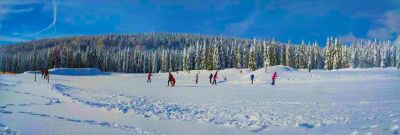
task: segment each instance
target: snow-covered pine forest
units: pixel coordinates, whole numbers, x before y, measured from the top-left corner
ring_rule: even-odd
[[[32,70],[51,68],[98,68],[103,71],[134,73],[179,71],[186,70],[213,70],[229,68],[249,68],[253,70],[275,65],[283,65],[301,69],[319,69],[332,70],[344,68],[348,68],[395,67],[400,68],[400,36],[394,41],[383,41],[377,40],[359,41],[355,41],[351,44],[345,44],[338,38],[328,37],[325,45],[320,45],[316,42],[306,42],[302,41],[300,45],[295,45],[290,42],[284,43],[273,40],[241,39],[219,37],[217,36],[208,36],[189,34],[167,33],[148,33],[144,34],[122,35],[81,36],[51,39],[45,39],[4,46],[0,47],[0,71],[13,72],[22,72]],[[319,46],[326,46],[322,48]]]

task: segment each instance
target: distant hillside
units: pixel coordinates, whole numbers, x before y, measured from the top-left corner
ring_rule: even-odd
[[[3,46],[0,46],[0,71],[7,72],[22,72],[30,70],[53,68],[97,68],[103,71],[139,73],[150,72],[162,72],[182,70],[204,69],[211,70],[230,68],[249,68],[253,70],[274,65],[283,65],[296,68],[325,69],[330,70],[350,67],[357,68],[399,66],[400,60],[400,47],[400,38],[394,42],[388,41],[371,41],[355,42],[351,45],[344,45],[339,38],[329,38],[324,48],[319,48],[317,43],[304,43],[294,46],[289,43],[281,43],[271,40],[244,39],[226,38],[219,36],[211,36],[190,34],[168,33],[145,33],[147,34],[82,36],[38,40]]]

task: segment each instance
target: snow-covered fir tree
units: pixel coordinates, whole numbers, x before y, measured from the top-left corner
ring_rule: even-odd
[[[264,67],[266,72],[270,64],[269,51],[269,46],[267,46],[267,44],[264,40],[263,44],[264,48],[263,46],[264,50],[263,49],[264,53],[263,57],[264,55]]]
[[[290,66],[290,68],[293,64],[292,59],[292,51],[291,46],[291,42],[290,39],[285,47],[286,49],[286,62],[285,66]]]
[[[255,51],[256,53],[255,49],[255,45],[252,45],[250,49],[249,60],[248,66],[250,69],[250,70],[254,71],[256,68],[256,56]]]
[[[344,45],[340,39],[328,38],[325,47],[318,47],[317,42],[312,45],[308,44],[292,45],[292,43],[279,43],[272,40],[253,40],[226,38],[209,36],[156,33],[150,34],[142,34],[133,36],[123,35],[86,36],[35,41],[20,43],[20,45],[0,46],[0,71],[20,72],[37,69],[44,69],[57,67],[74,68],[98,68],[103,71],[122,72],[134,72],[138,73],[149,72],[164,72],[180,70],[205,69],[211,70],[215,69],[234,68],[251,68],[255,69],[279,64],[299,68],[323,69],[330,70],[350,67],[355,68],[384,67],[400,67],[400,37],[393,42],[377,40],[355,41],[349,45]]]
[[[394,43],[396,48],[396,53],[395,51],[396,54],[396,58],[397,56],[396,61],[396,65],[397,69],[400,69],[400,35],[398,35],[398,36]]]

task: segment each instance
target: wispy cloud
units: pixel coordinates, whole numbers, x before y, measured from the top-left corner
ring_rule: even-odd
[[[53,8],[53,19],[51,23],[46,27],[32,34],[28,35],[29,36],[34,36],[40,34],[45,31],[50,30],[48,29],[54,28],[54,33],[56,29],[57,17],[57,5],[56,0],[53,0],[52,4]]]
[[[260,5],[259,1],[256,1],[255,4],[255,9],[244,19],[242,21],[230,24],[226,27],[226,33],[232,36],[242,36],[247,31],[248,31],[255,22],[257,17],[260,15]]]
[[[22,38],[15,37],[5,36],[0,35],[0,42],[17,42],[28,41],[26,39]]]
[[[393,10],[385,13],[383,17],[379,19],[374,23],[379,26],[368,31],[368,37],[371,38],[385,39],[389,39],[393,38],[393,35],[396,34],[400,34],[400,10]]]
[[[29,8],[17,9],[4,8],[0,8],[0,15],[3,14],[3,15],[6,14],[17,13],[21,13],[33,11],[34,8],[32,7]]]

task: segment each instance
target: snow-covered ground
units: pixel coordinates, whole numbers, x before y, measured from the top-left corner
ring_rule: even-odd
[[[400,71],[394,68],[352,69],[346,69],[335,71],[314,70],[310,73],[305,70],[297,70],[282,66],[269,67],[267,74],[263,68],[252,72],[242,69],[243,73],[238,69],[227,69],[219,71],[219,82],[217,86],[210,85],[208,78],[210,71],[197,71],[173,73],[177,80],[177,87],[167,87],[167,73],[154,74],[152,83],[146,83],[147,74],[136,74],[104,73],[94,69],[52,69],[49,83],[38,76],[38,81],[34,83],[34,76],[33,72],[15,75],[0,75],[0,134],[169,134],[353,134],[399,134],[400,118]],[[276,86],[270,86],[272,71],[277,71],[278,77]],[[200,84],[195,84],[193,80],[196,72],[200,72]],[[256,78],[255,84],[251,85],[249,80],[250,74],[254,74]]]

